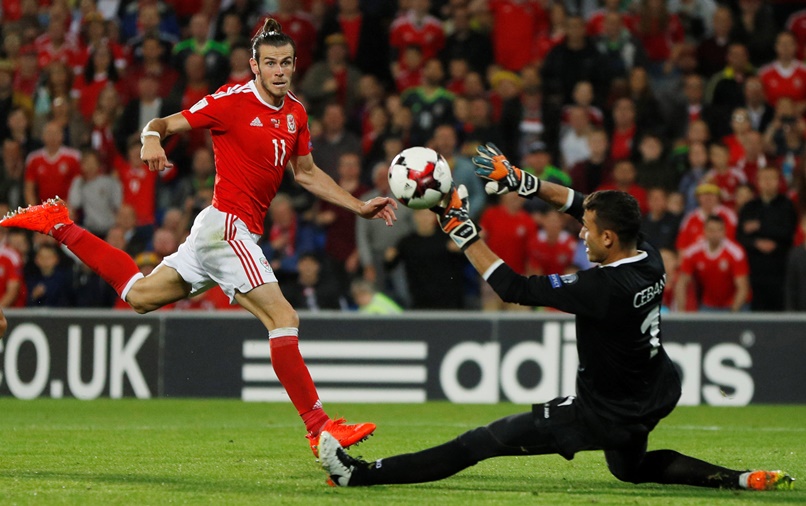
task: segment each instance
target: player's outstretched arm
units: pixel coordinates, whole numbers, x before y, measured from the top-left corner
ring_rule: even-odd
[[[141,133],[141,160],[146,163],[151,171],[161,171],[174,165],[166,160],[167,158],[160,141],[170,135],[190,130],[191,126],[186,118],[181,113],[177,113],[163,118],[156,118],[152,120],[146,125]]]
[[[538,179],[533,175],[520,169],[511,163],[495,144],[489,143],[477,147],[477,155],[472,158],[477,176],[486,181],[485,190],[488,194],[503,194],[512,191],[516,191],[520,197],[529,198],[536,196],[559,209],[570,206],[569,201],[573,196],[573,191],[561,185]]]
[[[342,188],[328,175],[315,164],[311,153],[304,156],[292,157],[290,161],[297,182],[307,190],[319,198],[347,209],[366,219],[382,219],[391,227],[396,219],[395,210],[398,204],[393,199],[385,197],[376,197],[365,202],[361,201]]]

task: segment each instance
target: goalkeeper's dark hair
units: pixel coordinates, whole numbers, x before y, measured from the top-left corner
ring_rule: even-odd
[[[596,213],[595,220],[598,228],[602,230],[611,230],[616,233],[623,247],[633,246],[637,244],[642,216],[637,200],[631,195],[625,192],[614,190],[606,190],[592,193],[586,197],[583,203],[583,208]]]
[[[294,57],[296,57],[296,45],[293,39],[287,34],[282,31],[281,24],[276,20],[268,16],[264,22],[263,26],[255,35],[252,39],[252,58],[258,60],[258,55],[259,47],[263,45],[268,45],[276,47],[281,47],[287,45],[291,45],[293,50]]]

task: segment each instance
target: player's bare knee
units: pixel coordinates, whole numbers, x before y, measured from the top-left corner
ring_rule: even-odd
[[[145,314],[154,310],[158,308],[158,306],[148,302],[145,297],[138,293],[133,290],[131,290],[126,298],[126,302],[131,306],[133,310],[139,314]]]

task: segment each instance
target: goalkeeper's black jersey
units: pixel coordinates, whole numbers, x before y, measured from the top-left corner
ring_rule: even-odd
[[[548,306],[576,315],[576,332],[579,363],[576,387],[579,404],[595,410],[599,415],[618,421],[639,423],[643,420],[658,420],[671,412],[680,395],[680,379],[662,344],[660,307],[666,278],[660,254],[647,241],[641,241],[636,256],[569,275],[555,274],[525,278],[516,274],[505,264],[497,268],[487,279],[504,300],[532,306]],[[580,220],[582,216],[582,195],[577,193],[567,213]]]

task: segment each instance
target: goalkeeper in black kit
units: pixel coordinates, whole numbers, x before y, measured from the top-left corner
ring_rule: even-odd
[[[620,480],[635,483],[679,484],[719,488],[768,490],[792,488],[794,479],[783,471],[747,471],[724,468],[669,450],[647,451],[648,435],[674,408],[681,394],[680,377],[662,345],[660,306],[666,277],[659,253],[639,235],[641,216],[636,200],[626,192],[602,191],[585,196],[563,186],[540,180],[512,165],[493,144],[478,147],[478,156],[473,158],[478,176],[486,180],[486,192],[501,194],[515,190],[522,198],[539,198],[582,222],[580,236],[586,246],[587,255],[597,266],[571,275],[519,276],[494,253],[479,236],[479,228],[469,219],[466,189],[461,185],[435,210],[441,227],[462,250],[472,264],[504,301],[533,306],[548,306],[576,315],[576,331],[579,360],[575,395],[533,405],[532,411],[509,416],[469,431],[444,444],[418,452],[388,457],[369,463],[349,456],[327,432],[322,433],[319,443],[321,463],[334,486],[362,486],[427,482],[446,478],[487,458],[506,456],[558,454],[569,460],[579,451],[602,450],[611,473]]]

